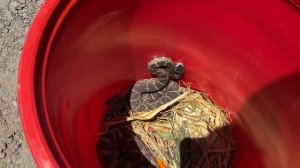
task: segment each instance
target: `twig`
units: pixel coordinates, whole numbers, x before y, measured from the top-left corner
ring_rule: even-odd
[[[156,116],[160,111],[164,110],[168,107],[172,105],[178,101],[182,99],[188,95],[188,92],[185,92],[176,98],[165,104],[164,104],[153,110],[144,112],[136,112],[136,114],[135,116],[127,117],[123,119],[107,122],[102,125],[106,128],[108,128],[113,125],[122,123],[127,122],[131,122],[137,120],[139,120],[144,121],[149,120]]]

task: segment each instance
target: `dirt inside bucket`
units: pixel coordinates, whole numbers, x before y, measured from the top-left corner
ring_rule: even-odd
[[[186,87],[181,87],[181,94],[178,99],[164,106],[149,112],[142,112],[134,113],[129,110],[129,94],[122,96],[115,96],[107,102],[108,111],[99,134],[98,153],[102,165],[106,167],[157,167],[162,168],[197,167],[212,168],[233,167],[234,161],[234,156],[237,150],[235,140],[231,128],[230,114],[219,107],[211,100],[207,94],[196,91]]]

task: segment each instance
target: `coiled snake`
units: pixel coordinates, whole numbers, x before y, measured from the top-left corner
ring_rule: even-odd
[[[179,86],[174,80],[181,78],[184,72],[183,64],[179,63],[175,65],[171,59],[164,57],[156,57],[148,63],[148,70],[156,77],[149,79],[145,79],[137,81],[128,95],[115,97],[108,101],[108,112],[105,120],[108,121],[112,118],[123,116],[128,113],[127,103],[128,97],[130,100],[130,107],[132,112],[135,112],[151,110],[172,100],[180,94],[179,90]],[[156,158],[152,158],[151,152],[143,143],[137,135],[134,135],[128,132],[128,127],[123,125],[115,125],[100,138],[98,145],[99,156],[102,164],[107,166],[116,168],[120,167],[137,168],[152,168],[156,163]]]
[[[137,81],[133,87],[130,97],[130,103],[131,111],[136,112],[145,111],[149,110],[154,109],[176,98],[180,94],[179,90],[179,86],[174,80],[180,79],[184,73],[184,67],[182,63],[174,64],[172,60],[168,58],[164,57],[156,57],[148,63],[148,69],[150,73],[157,77],[149,79],[145,79]]]

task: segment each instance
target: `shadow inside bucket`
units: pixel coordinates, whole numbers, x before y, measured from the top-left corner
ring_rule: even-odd
[[[230,146],[229,143],[235,143],[235,139],[233,137],[226,135],[227,133],[231,133],[232,129],[230,124],[227,126],[221,127],[211,132],[209,136],[202,138],[185,138],[181,141],[179,146],[180,158],[180,168],[186,168],[215,167],[226,167],[231,168],[234,164],[234,157],[236,153],[237,149]],[[225,140],[226,142],[225,144],[220,142]],[[228,138],[230,137],[233,139]]]
[[[152,168],[154,160],[151,158],[151,154],[147,147],[141,142],[135,133],[133,133],[130,124],[121,123],[114,125],[108,129],[105,133],[101,135],[97,145],[97,150],[100,161],[102,166],[110,168],[110,167],[119,168],[136,168]],[[124,118],[129,116],[129,103],[130,93],[129,91],[123,96],[116,95],[107,101],[107,112],[105,116],[105,121],[110,121],[116,119]],[[100,130],[104,130],[101,127]]]

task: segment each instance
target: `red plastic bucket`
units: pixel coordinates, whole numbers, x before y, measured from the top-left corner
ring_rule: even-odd
[[[147,76],[146,63],[156,54],[164,54],[176,61],[183,62],[186,68],[184,81],[193,87],[210,94],[217,104],[232,112],[233,126],[239,149],[236,159],[236,167],[300,167],[300,133],[300,88],[300,11],[290,3],[280,0],[269,1],[249,0],[206,1],[200,0],[176,1],[172,0],[158,1],[134,0],[47,0],[32,25],[28,35],[21,59],[19,75],[19,99],[21,115],[24,131],[33,156],[39,167],[100,167],[96,149],[97,136],[105,111],[105,100],[118,93],[122,94],[137,80]]]

